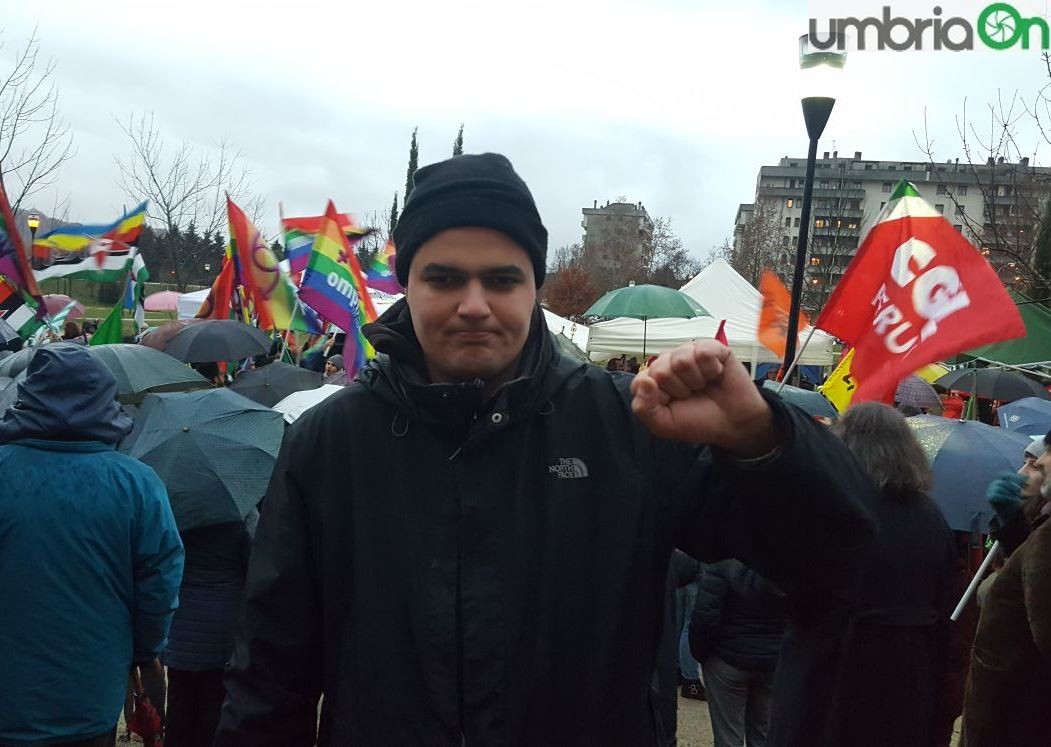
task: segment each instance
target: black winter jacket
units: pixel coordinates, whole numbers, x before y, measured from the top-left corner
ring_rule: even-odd
[[[776,586],[737,560],[729,559],[704,567],[689,628],[690,649],[695,659],[702,663],[713,654],[732,666],[748,671],[771,672],[775,669],[787,625],[788,605],[784,595]]]
[[[629,378],[562,357],[537,308],[518,376],[483,402],[480,384],[427,384],[406,304],[399,302],[367,331],[381,355],[351,385],[305,415],[288,430],[267,496],[249,568],[243,619],[226,682],[228,694],[215,744],[296,747],[314,744],[318,699],[324,693],[318,740],[322,745],[653,745],[658,731],[651,691],[669,555],[674,544],[696,557],[712,560],[736,554],[780,581],[829,601],[854,583],[856,562],[873,534],[871,519],[855,497],[872,486],[837,438],[793,408],[771,400],[786,442],[775,455],[748,463],[652,437],[630,412]]]
[[[186,554],[185,567],[179,592],[179,606],[175,613],[166,649],[162,657],[165,665],[176,670],[196,672],[223,669],[233,649],[237,612],[243,594],[246,571],[259,514],[254,508],[244,522],[202,527],[181,534]]]

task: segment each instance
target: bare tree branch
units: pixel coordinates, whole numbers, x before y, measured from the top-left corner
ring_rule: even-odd
[[[0,175],[5,183],[12,208],[17,211],[26,199],[55,183],[61,165],[74,155],[70,128],[59,116],[57,87],[53,84],[54,60],[41,60],[39,40],[35,29],[23,47],[16,50],[14,65],[5,73],[0,73]]]

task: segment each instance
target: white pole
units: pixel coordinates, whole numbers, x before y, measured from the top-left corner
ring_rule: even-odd
[[[983,577],[997,556],[1003,551],[999,541],[996,541],[983,561],[961,598],[958,604],[950,616],[950,620],[955,621],[959,618],[970,599],[975,593]]]
[[[794,359],[782,378],[780,385],[777,391],[780,394],[796,367],[815,332],[817,328],[812,326],[803,344],[798,351]]]

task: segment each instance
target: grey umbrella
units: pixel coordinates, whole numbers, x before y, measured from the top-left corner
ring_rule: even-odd
[[[227,389],[221,388],[189,392],[147,395],[138,413],[135,428],[119,446],[119,450],[151,466],[166,485],[179,531],[242,520],[264,495],[282,439],[284,424],[282,415]]]
[[[977,394],[978,397],[1009,402],[1028,397],[1036,397],[1048,400],[1051,396],[1038,382],[1013,372],[996,368],[971,368],[956,370],[946,374],[933,383],[949,389]]]
[[[232,320],[206,320],[185,327],[167,342],[163,352],[186,363],[233,361],[268,353],[271,346],[271,339],[258,328]]]
[[[813,417],[825,417],[836,420],[839,414],[834,405],[819,392],[784,384],[783,390],[780,383],[767,380],[763,382],[763,388],[780,394],[781,398]]]
[[[110,344],[88,347],[88,351],[102,362],[116,377],[118,385],[118,399],[123,403],[138,403],[148,393],[170,392],[209,388],[212,384],[197,372],[168,355],[148,347],[131,344]]]
[[[258,403],[268,407],[272,407],[290,394],[299,391],[313,389],[322,384],[322,377],[320,373],[281,362],[274,362],[267,365],[239,373],[229,388]]]

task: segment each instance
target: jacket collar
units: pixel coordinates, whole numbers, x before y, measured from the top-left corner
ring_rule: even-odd
[[[379,355],[359,374],[358,379],[377,395],[394,406],[407,417],[440,426],[463,426],[486,414],[499,415],[491,425],[502,426],[540,412],[554,393],[571,374],[587,365],[566,358],[548,331],[539,305],[534,307],[531,325],[515,377],[501,386],[487,402],[483,396],[484,382],[477,380],[452,384],[431,383],[428,378],[422,350],[412,325],[408,304],[403,298],[375,322],[365,326],[362,330]]]

